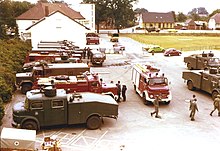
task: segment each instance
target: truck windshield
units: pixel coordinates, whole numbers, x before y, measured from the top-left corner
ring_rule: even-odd
[[[150,78],[148,83],[150,84],[148,85],[162,84],[167,84],[167,80],[168,82],[167,78],[161,77],[157,77],[155,78]]]
[[[208,60],[208,64],[220,64],[220,62],[219,58],[211,58]]]

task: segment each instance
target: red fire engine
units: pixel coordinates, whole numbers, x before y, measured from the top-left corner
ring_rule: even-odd
[[[25,63],[33,62],[34,61],[45,60],[49,62],[63,62],[61,61],[65,62],[74,62],[72,61],[77,60],[77,62],[81,62],[82,57],[81,54],[75,54],[77,53],[72,54],[64,52],[56,53],[51,53],[44,51],[36,53],[30,52],[32,53],[27,54],[26,58]],[[58,61],[59,59],[60,61]]]
[[[154,101],[156,95],[158,95],[161,97],[161,101],[165,103],[165,104],[169,104],[172,98],[171,92],[169,88],[168,81],[168,79],[163,75],[165,74],[161,74],[160,70],[156,68],[149,65],[141,64],[136,64],[133,66],[132,73],[132,80],[134,85],[134,89],[138,95],[139,94],[142,97],[146,105]]]
[[[115,84],[109,83],[104,83],[101,78],[100,79],[97,73],[96,74],[87,72],[84,73],[80,75],[74,76],[58,75],[60,76],[52,76],[45,78],[40,78],[35,82],[33,87],[31,88],[33,89],[37,89],[52,85],[56,87],[58,89],[65,89],[68,93],[77,92],[93,92],[98,93],[107,94],[111,96],[116,99],[117,99],[117,87]]]

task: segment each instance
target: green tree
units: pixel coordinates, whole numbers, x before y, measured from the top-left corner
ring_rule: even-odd
[[[33,4],[30,3],[25,1],[23,2],[14,1],[8,0],[0,0],[0,39],[9,39],[10,37],[11,36],[7,34],[7,31],[10,29],[14,30],[16,36],[18,36],[16,32],[17,31],[17,27],[15,17],[19,16],[20,15],[32,7],[33,7]]]
[[[178,12],[178,14],[176,16],[176,21],[179,22],[185,22],[187,20],[187,16],[182,13],[183,12]]]
[[[214,15],[218,13],[220,13],[220,9],[218,9],[214,10],[210,15],[209,13],[209,18],[210,18]]]
[[[2,99],[0,97],[0,125],[2,125],[2,120],[5,114],[4,107],[4,105]]]
[[[95,15],[96,19],[95,20],[97,28],[97,32],[99,32],[99,24],[104,21],[110,23],[114,28],[115,26],[117,30],[118,28],[118,33],[121,27],[127,27],[131,26],[134,22],[134,12],[132,9],[133,6],[132,3],[138,1],[136,0],[83,0],[83,2],[87,3],[91,3],[95,4]]]

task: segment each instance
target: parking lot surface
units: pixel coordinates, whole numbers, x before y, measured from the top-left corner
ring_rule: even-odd
[[[107,54],[107,58],[102,67],[91,67],[91,71],[98,72],[105,82],[113,81],[115,84],[118,80],[127,85],[127,101],[119,103],[119,116],[117,120],[106,118],[100,129],[94,130],[88,130],[85,125],[78,125],[46,128],[40,131],[37,135],[36,144],[36,148],[40,149],[40,146],[45,136],[57,135],[61,143],[61,147],[63,151],[111,151],[156,150],[154,151],[165,150],[173,151],[180,150],[209,150],[219,148],[220,134],[220,117],[215,114],[211,117],[209,114],[213,108],[212,101],[210,95],[201,91],[189,91],[182,78],[182,71],[187,70],[186,66],[183,61],[183,57],[195,53],[199,53],[204,50],[185,52],[181,56],[169,57],[165,57],[160,53],[153,55],[142,52],[142,44],[132,40],[132,39],[120,37],[119,42],[126,46],[124,54]],[[159,113],[162,118],[158,119],[150,116],[150,114],[155,108],[151,105],[145,105],[140,97],[135,93],[131,79],[131,72],[132,66],[136,63],[149,63],[161,69],[168,78],[171,83],[171,90],[173,98],[169,105],[161,105]],[[18,90],[14,96],[12,103],[8,104],[6,110],[6,114],[4,118],[2,127],[11,127],[10,123],[12,119],[11,108],[14,103],[25,98]],[[186,100],[192,98],[193,94],[197,95],[199,112],[195,116],[196,121],[190,121],[189,114],[189,104]],[[107,35],[102,35],[100,47],[106,46],[110,49],[113,43],[110,43]],[[217,51],[213,51],[218,57],[220,53]]]

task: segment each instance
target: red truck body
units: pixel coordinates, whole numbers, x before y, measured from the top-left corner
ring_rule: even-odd
[[[161,97],[161,101],[165,103],[165,104],[169,104],[172,98],[168,83],[168,79],[163,75],[165,74],[161,74],[160,70],[149,65],[141,64],[137,64],[133,66],[132,73],[132,79],[134,86],[135,91],[142,97],[145,103],[145,104],[149,104],[149,103],[154,101],[156,95],[160,95]]]
[[[41,52],[35,53],[32,52],[27,54],[25,61],[25,63],[27,63],[35,61],[44,60],[50,62],[56,62],[56,60],[63,60],[67,61],[72,58],[72,60],[74,59],[79,61],[77,62],[81,62],[82,57],[81,54],[75,54],[77,53],[71,54],[69,54],[65,52],[55,53],[51,53],[44,51]],[[69,62],[71,62],[70,60]]]
[[[108,94],[115,98],[117,97],[117,87],[115,84],[109,83],[105,83],[99,78],[98,74],[92,74],[88,72],[83,73],[85,74],[74,76],[68,76],[64,75],[56,76],[51,76],[47,78],[40,78],[35,82],[33,87],[31,88],[34,89],[39,89],[43,87],[54,85],[57,89],[65,89],[68,93],[77,92],[88,92],[101,93]]]

